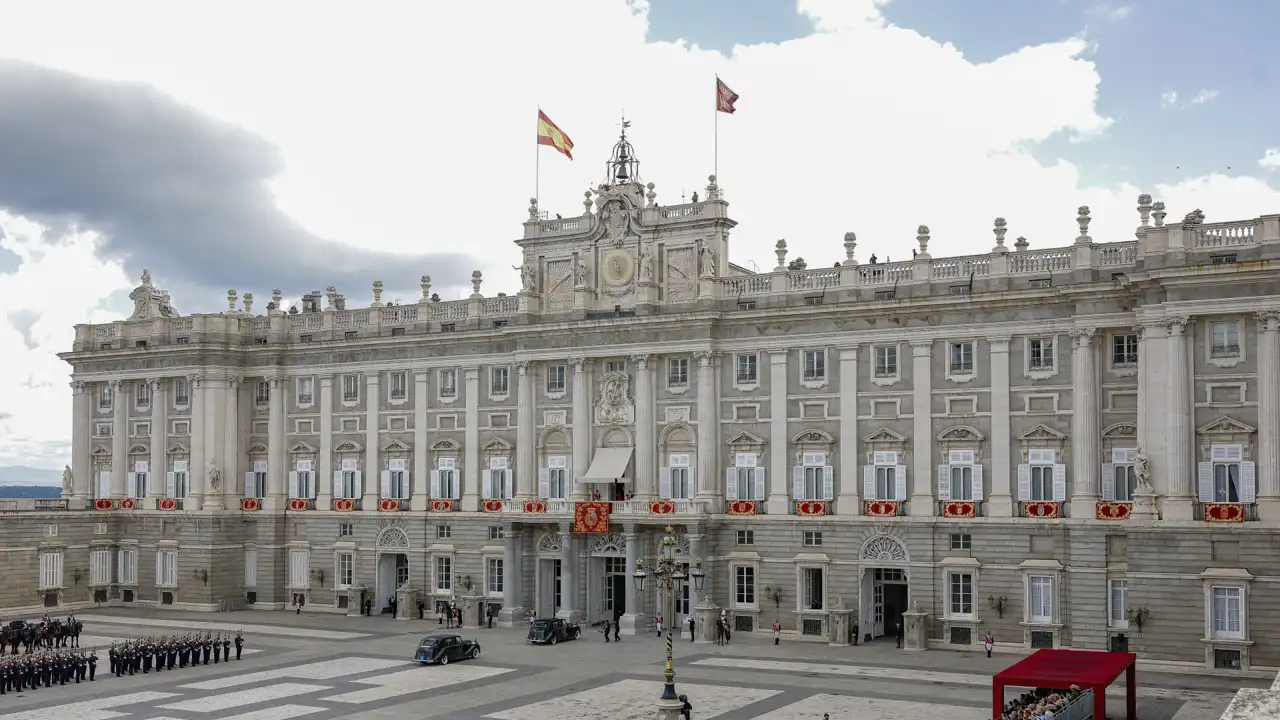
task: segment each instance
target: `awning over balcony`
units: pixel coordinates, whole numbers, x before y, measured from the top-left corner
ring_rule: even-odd
[[[622,447],[620,448],[597,448],[588,471],[579,481],[589,483],[608,483],[629,481],[623,477],[625,473],[633,452],[633,447]]]

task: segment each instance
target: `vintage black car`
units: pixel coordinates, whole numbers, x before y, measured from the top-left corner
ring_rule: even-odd
[[[425,636],[421,639],[413,658],[424,665],[429,664],[436,664],[445,665],[452,661],[470,658],[474,659],[480,657],[481,649],[477,641],[465,639],[456,634],[446,633],[434,633]]]
[[[577,625],[570,625],[565,620],[557,618],[535,619],[531,625],[526,640],[527,642],[537,644],[555,644],[561,640],[572,640],[581,638],[581,628]]]

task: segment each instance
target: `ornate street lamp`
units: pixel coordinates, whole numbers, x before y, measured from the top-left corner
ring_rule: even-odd
[[[666,663],[664,671],[664,688],[660,700],[673,702],[678,701],[674,680],[673,647],[672,627],[676,613],[676,597],[683,583],[692,577],[695,591],[701,594],[706,574],[701,568],[702,561],[699,557],[692,568],[687,572],[675,556],[677,541],[672,526],[667,526],[660,544],[660,552],[652,569],[646,569],[643,559],[638,561],[633,577],[637,590],[643,592],[647,589],[649,576],[654,575],[657,588],[669,602],[664,602],[663,606],[670,608],[666,630]]]

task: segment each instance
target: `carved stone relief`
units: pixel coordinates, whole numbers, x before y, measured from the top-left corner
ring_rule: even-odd
[[[666,295],[668,300],[672,302],[679,302],[692,300],[695,296],[697,275],[696,260],[693,248],[675,248],[667,251],[668,267],[666,275]]]
[[[571,309],[573,304],[573,268],[571,259],[548,261],[546,265],[546,286],[547,290],[544,294],[548,309],[554,311]]]
[[[600,388],[595,406],[597,424],[609,424],[614,423],[629,424],[634,421],[634,400],[629,390],[629,378],[625,372],[614,372],[604,373],[600,381]]]

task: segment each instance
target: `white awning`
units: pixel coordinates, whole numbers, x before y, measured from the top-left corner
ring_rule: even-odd
[[[633,447],[625,447],[621,448],[597,448],[587,473],[578,479],[582,482],[593,483],[605,483],[622,482],[633,451]]]

